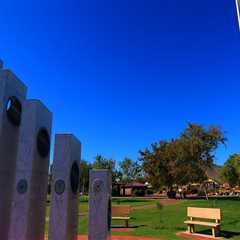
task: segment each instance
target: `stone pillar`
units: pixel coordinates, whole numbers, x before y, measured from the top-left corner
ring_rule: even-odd
[[[50,142],[52,119],[52,115],[46,107],[39,100],[30,100],[25,102],[24,107],[22,125],[20,131],[20,138],[17,159],[17,166],[15,182],[13,193],[12,209],[9,234],[8,236],[8,240],[44,240],[45,230],[45,218],[47,195],[50,147]]]
[[[89,240],[105,240],[110,239],[111,235],[111,202],[112,182],[112,178],[110,170],[91,170],[90,173],[89,197]]]
[[[80,171],[81,147],[81,143],[73,135],[67,134],[57,134],[55,138],[54,163],[53,161],[53,178],[52,187],[51,208],[50,218],[49,233],[49,240],[77,240],[78,219],[79,189]]]
[[[16,162],[20,129],[22,116],[23,104],[25,100],[27,89],[26,87],[11,71],[3,69],[3,63],[4,62],[0,61],[0,192],[0,239],[8,240],[7,233],[8,235],[12,192],[15,174]]]

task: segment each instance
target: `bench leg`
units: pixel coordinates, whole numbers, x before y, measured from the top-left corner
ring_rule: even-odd
[[[127,219],[125,222],[126,228],[130,227],[129,226],[129,221]]]
[[[194,229],[195,231],[194,226],[195,225],[190,225],[189,223],[188,228],[188,233],[194,233]]]
[[[212,234],[215,239],[216,236],[216,228],[213,227],[212,230]]]
[[[195,231],[195,227],[196,226],[192,225],[192,229],[191,233],[194,233]]]

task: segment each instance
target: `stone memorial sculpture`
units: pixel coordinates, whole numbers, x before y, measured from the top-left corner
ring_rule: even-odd
[[[53,176],[52,187],[51,208],[50,216],[49,235],[49,240],[77,240],[78,216],[79,192],[80,170],[81,148],[81,144],[76,137],[70,134],[57,134],[55,138],[54,160],[53,165]]]
[[[112,182],[112,178],[110,170],[91,170],[90,173],[89,196],[89,235],[88,240],[107,240],[111,238],[111,202]]]
[[[52,120],[52,113],[38,100],[26,100],[27,88],[12,72],[3,68],[3,63],[0,59],[0,188],[1,192],[0,197],[0,239],[7,240],[45,240],[45,234],[47,193],[49,175],[49,167]],[[73,134],[57,134],[55,137],[55,144],[52,177],[51,206],[49,222],[49,227],[48,240],[77,240],[78,228],[78,217],[80,169],[81,149],[81,143]],[[109,240],[111,237],[111,206],[112,178],[110,170],[92,170],[90,173],[89,196],[89,240]]]
[[[17,158],[15,183],[13,190],[12,206],[10,222],[10,228],[8,238],[8,240],[44,240],[45,232],[45,219],[47,195],[50,147],[50,142],[52,119],[52,115],[46,107],[39,100],[27,100],[24,105],[24,109],[22,115],[22,124],[20,130],[20,137]]]
[[[19,142],[20,130],[22,123],[22,119],[23,105],[26,97],[27,89],[25,85],[9,70],[3,69],[3,63],[0,59],[0,192],[1,190],[0,199],[0,238],[4,240],[8,239],[9,224],[10,220],[11,204],[16,167],[16,162]]]

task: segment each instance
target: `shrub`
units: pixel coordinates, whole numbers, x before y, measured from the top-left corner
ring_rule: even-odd
[[[113,185],[112,190],[112,196],[116,197],[120,196],[120,192],[119,191],[118,186]]]
[[[133,191],[133,195],[137,197],[141,197],[145,196],[145,190],[143,189],[134,189]]]
[[[172,199],[176,199],[176,191],[168,191],[167,194],[168,198]]]
[[[155,192],[151,189],[147,189],[146,192],[147,195],[153,195],[154,193]]]

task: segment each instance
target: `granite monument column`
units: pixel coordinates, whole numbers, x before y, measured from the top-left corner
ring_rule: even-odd
[[[81,148],[81,144],[76,137],[70,134],[57,134],[55,138],[54,160],[53,165],[53,178],[52,187],[51,210],[50,216],[49,235],[49,240],[77,240],[78,217],[79,191],[80,170]]]
[[[25,102],[22,117],[22,125],[20,129],[20,137],[17,158],[17,162],[15,182],[13,190],[13,195],[10,225],[8,240],[44,240],[45,230],[45,218],[47,194],[49,162],[51,128],[52,122],[52,114],[39,100],[29,100]]]
[[[110,170],[91,170],[90,173],[89,196],[89,240],[106,240],[110,239],[111,235],[111,202],[112,182],[112,178]]]
[[[0,192],[1,190],[0,199],[0,238],[6,240],[9,228],[10,214],[11,206],[12,192],[15,175],[18,146],[20,130],[20,127],[22,123],[22,118],[23,104],[25,100],[27,89],[25,85],[9,70],[3,69],[3,63],[0,59]]]

